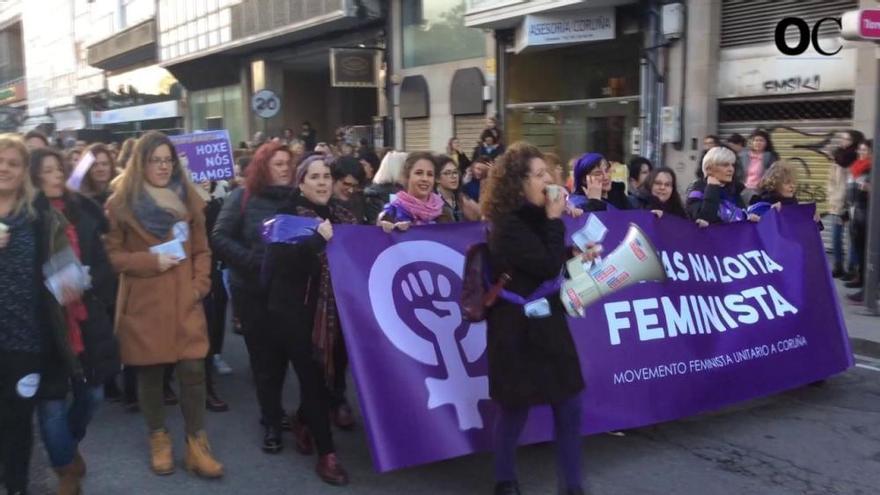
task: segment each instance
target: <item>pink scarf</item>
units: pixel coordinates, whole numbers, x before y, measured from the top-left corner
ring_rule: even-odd
[[[442,214],[443,204],[442,198],[437,193],[431,193],[427,201],[424,201],[416,198],[405,191],[402,191],[397,193],[394,203],[408,212],[412,217],[415,225],[427,224],[433,222]]]

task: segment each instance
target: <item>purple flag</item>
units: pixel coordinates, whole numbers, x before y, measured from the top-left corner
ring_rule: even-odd
[[[645,211],[616,211],[597,214],[608,229],[603,245],[607,254],[621,242],[631,221],[640,226],[660,253],[668,279],[665,283],[640,283],[610,294],[586,309],[586,317],[569,320],[587,384],[583,397],[583,434],[588,434],[672,420],[811,383],[847,369],[854,362],[818,231],[812,219],[812,206],[786,206],[781,212],[771,211],[757,224],[743,222],[700,229],[691,222],[669,216],[659,219]],[[488,396],[485,324],[463,321],[458,303],[466,247],[483,240],[484,226],[474,223],[424,226],[388,235],[376,227],[336,226],[328,251],[338,307],[376,469],[384,471],[426,463],[490,449],[494,407]],[[521,443],[551,440],[553,422],[547,407],[534,408]],[[584,226],[586,217],[566,220],[569,234]]]
[[[262,225],[261,237],[264,243],[276,243],[295,244],[310,237],[315,234],[317,228],[320,223],[320,219],[309,217],[305,217],[283,214],[278,214],[264,221]]]

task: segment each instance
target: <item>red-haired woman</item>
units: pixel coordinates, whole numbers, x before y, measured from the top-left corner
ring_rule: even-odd
[[[266,335],[267,295],[260,282],[260,273],[266,248],[261,239],[262,222],[276,213],[293,191],[295,158],[289,148],[277,142],[267,142],[259,147],[249,165],[245,186],[234,190],[225,201],[217,219],[211,236],[214,255],[225,262],[230,270],[230,285],[233,304],[240,319],[245,340],[251,359],[251,367],[257,381],[257,395],[261,410],[261,422],[264,427],[263,452],[276,453],[282,450],[282,422],[285,417],[281,404],[281,393],[284,375],[272,380],[261,379],[261,363],[254,360],[257,350],[262,348]]]

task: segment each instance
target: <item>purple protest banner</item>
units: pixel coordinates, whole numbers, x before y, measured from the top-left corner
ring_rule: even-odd
[[[199,183],[208,181],[227,180],[234,178],[233,156],[228,131],[226,130],[199,132],[191,134],[169,136],[176,149],[182,164],[190,172],[193,183]]]
[[[608,295],[587,309],[585,318],[568,319],[587,385],[583,398],[583,434],[631,428],[684,417],[808,384],[848,369],[854,361],[811,207],[803,206],[768,212],[758,225],[746,222],[700,229],[691,222],[672,217],[658,219],[646,211],[603,212],[596,215],[609,229],[603,244],[608,253],[621,242],[630,223],[638,224],[660,252],[668,281],[637,284]],[[383,471],[421,464],[490,449],[494,407],[488,396],[485,324],[463,321],[458,303],[466,247],[484,239],[483,224],[447,224],[412,228],[406,232],[384,233],[378,227],[336,226],[328,252],[338,307],[376,470]],[[522,438],[524,444],[552,439],[552,420],[547,407],[534,408]],[[584,225],[586,217],[566,220],[569,234]]]

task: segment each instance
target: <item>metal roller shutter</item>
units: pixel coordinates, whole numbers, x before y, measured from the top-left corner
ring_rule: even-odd
[[[859,0],[723,0],[720,44],[722,48],[774,42],[775,29],[780,20],[787,17],[797,17],[803,19],[811,29],[820,20],[827,17],[840,17],[845,11],[859,9]],[[837,36],[839,29],[833,22],[826,22],[820,26],[819,37]],[[791,27],[786,32],[788,39],[796,39],[798,29]]]
[[[430,119],[426,118],[418,118],[416,119],[404,119],[404,150],[408,152],[421,151],[431,151],[430,126]]]
[[[458,138],[463,150],[470,150],[477,146],[479,142],[480,135],[486,126],[486,120],[484,115],[461,115],[454,117],[454,135]]]
[[[815,201],[821,214],[828,211],[826,187],[832,161],[825,155],[837,145],[836,132],[852,128],[852,94],[839,94],[809,99],[795,97],[775,99],[733,100],[721,100],[719,111],[719,131],[723,140],[736,132],[747,138],[757,128],[763,128],[769,133],[775,149],[781,158],[794,163],[799,170],[797,199],[806,202]],[[830,245],[830,228],[826,228],[823,234],[826,246]]]

